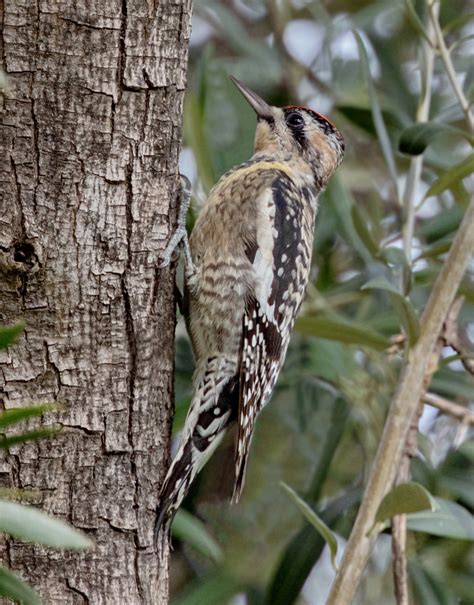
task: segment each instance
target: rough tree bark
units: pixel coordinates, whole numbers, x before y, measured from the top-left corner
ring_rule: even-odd
[[[49,421],[59,420],[65,429],[56,439],[18,448],[0,466],[1,479],[19,487],[40,490],[43,508],[68,520],[96,540],[95,550],[83,553],[62,553],[19,543],[4,543],[0,548],[9,565],[32,583],[48,605],[78,603],[142,604],[167,602],[167,563],[159,570],[152,546],[152,525],[159,484],[167,464],[172,398],[175,309],[172,270],[157,271],[158,257],[166,245],[175,214],[178,189],[177,169],[192,0],[79,0],[75,2],[8,0],[0,3],[3,20],[3,64],[11,85],[7,96],[1,100],[0,190],[4,196],[0,211],[0,323],[26,320],[26,333],[4,358],[1,377],[5,407],[59,400],[65,407]]]

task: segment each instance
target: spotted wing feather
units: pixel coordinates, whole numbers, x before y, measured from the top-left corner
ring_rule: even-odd
[[[233,500],[238,501],[243,486],[247,459],[256,416],[269,400],[284,361],[293,323],[304,294],[309,272],[311,252],[310,248],[314,218],[314,207],[301,191],[297,190],[290,178],[280,174],[257,201],[257,225],[254,245],[248,245],[247,255],[253,264],[256,279],[255,294],[247,303],[243,321],[243,332],[236,458],[236,475]]]

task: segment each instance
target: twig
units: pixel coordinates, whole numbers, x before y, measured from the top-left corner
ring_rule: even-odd
[[[429,360],[429,364],[423,381],[422,390],[423,395],[419,402],[411,423],[408,433],[402,458],[396,480],[396,484],[407,482],[410,478],[410,470],[411,460],[417,453],[417,440],[419,420],[422,414],[424,405],[423,400],[431,380],[432,375],[437,369],[442,349],[444,344],[443,335],[447,321],[445,321]],[[394,588],[397,605],[409,605],[408,575],[406,550],[407,538],[407,519],[405,514],[394,516],[392,523],[392,543]],[[448,312],[447,317],[451,316],[453,307],[456,307],[456,318],[460,308],[455,301]]]
[[[404,249],[408,262],[410,262],[416,211],[415,198],[417,194],[422,171],[424,158],[422,154],[411,158],[403,199],[403,204],[405,215],[405,221],[403,231],[403,235]],[[422,88],[422,93],[419,103],[416,116],[416,123],[428,122],[431,102],[432,88],[432,78],[433,74],[435,53],[434,48],[434,29],[430,21],[427,28],[428,40],[423,39],[421,43],[421,51],[424,57],[425,77]],[[439,4],[434,9],[436,16],[439,11]]]
[[[445,414],[449,415],[465,424],[474,426],[474,413],[468,408],[444,398],[434,393],[426,393],[423,398],[423,402],[436,408]]]
[[[407,538],[407,522],[406,515],[398,515],[393,519],[391,532],[392,540],[393,576],[395,597],[397,605],[409,605],[408,577],[407,568],[406,548]],[[398,484],[406,481],[400,477]]]
[[[464,301],[464,297],[460,297],[453,306],[445,322],[443,336],[445,346],[449,346],[454,349],[461,359],[460,359],[464,367],[469,373],[474,375],[474,359],[465,351],[460,338],[458,329],[457,318]]]
[[[434,284],[422,317],[420,336],[417,342],[409,352],[403,368],[398,388],[391,406],[377,453],[362,502],[338,572],[326,605],[350,605],[358,586],[376,537],[367,536],[374,523],[375,514],[382,499],[392,486],[401,460],[408,431],[417,408],[423,391],[423,384],[429,365],[429,361],[447,313],[451,306],[474,247],[474,198],[468,207],[454,240],[447,258]]]
[[[469,130],[471,134],[474,132],[474,117],[470,110],[469,102],[465,96],[461,86],[459,82],[452,62],[450,53],[445,42],[438,18],[439,4],[439,0],[428,0],[427,4],[430,19],[434,29],[435,39],[440,56],[444,64],[447,75],[457,98],[465,115]]]
[[[410,478],[410,469],[411,459],[416,455],[417,447],[418,424],[425,402],[430,404],[462,421],[463,425],[474,424],[474,415],[466,408],[435,395],[426,393],[432,375],[437,368],[443,347],[448,345],[450,340],[457,336],[457,319],[464,301],[464,297],[459,297],[451,306],[448,312],[431,358],[430,366],[423,385],[423,394],[419,405],[410,427],[402,459],[396,479],[397,484],[407,482]],[[394,589],[397,605],[409,605],[409,597],[406,548],[407,540],[407,522],[406,515],[396,515],[392,522],[392,544]]]
[[[405,514],[394,516],[392,523],[392,541],[393,569],[394,589],[397,605],[409,605],[408,575],[407,566],[406,546],[407,542],[407,519]],[[416,454],[416,445],[419,419],[424,405],[420,404],[410,427],[403,456],[396,479],[397,484],[403,483],[409,480],[410,474],[410,466],[411,458]]]

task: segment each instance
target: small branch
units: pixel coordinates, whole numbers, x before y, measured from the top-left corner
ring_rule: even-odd
[[[474,375],[474,359],[465,351],[459,335],[457,320],[460,311],[464,301],[464,297],[460,297],[453,306],[446,320],[443,333],[444,345],[450,347],[455,350],[457,354],[461,357],[461,361],[464,367],[470,374]]]
[[[443,346],[443,333],[446,325],[445,321],[430,357],[422,387],[423,396],[420,400],[410,425],[402,458],[396,480],[397,485],[409,481],[411,460],[417,454],[417,441],[419,421],[424,407],[422,400],[431,381],[432,374],[436,371]],[[398,515],[393,518],[392,525],[392,543],[394,588],[397,605],[409,605],[408,573],[406,552],[407,534],[407,520],[406,515]],[[455,300],[446,316],[451,317],[453,307],[456,307],[456,318],[460,308]]]
[[[397,605],[410,605],[408,582],[407,556],[406,552],[407,546],[407,518],[405,514],[397,515],[393,518],[391,530],[393,564],[392,562],[394,587],[395,596]],[[402,460],[397,476],[396,483],[399,484],[409,481],[410,475],[410,466],[411,458],[416,454],[416,444],[419,418],[424,405],[420,405],[415,418],[411,426]]]
[[[395,597],[397,605],[409,605],[408,577],[407,568],[406,546],[407,538],[407,522],[406,515],[398,515],[393,518],[391,535],[392,535],[393,576]]]
[[[403,235],[404,249],[408,262],[410,262],[416,211],[415,198],[417,194],[423,166],[423,155],[419,155],[412,158],[411,160],[403,197],[403,204],[405,215],[405,222],[403,230]],[[435,39],[433,27],[429,21],[427,28],[428,40],[423,39],[421,43],[421,49],[424,59],[424,67],[425,79],[422,88],[422,95],[419,102],[416,118],[417,123],[425,122],[429,120],[432,90],[432,81],[435,55],[434,46]],[[437,16],[439,9],[439,4],[434,9]]]
[[[469,130],[471,134],[474,132],[474,117],[470,110],[470,106],[468,101],[464,94],[452,62],[450,53],[445,42],[438,18],[439,4],[439,0],[428,0],[427,4],[430,19],[434,29],[435,40],[449,80],[453,88],[455,94],[465,115]]]
[[[442,412],[458,420],[467,425],[474,426],[474,414],[470,409],[433,393],[426,393],[423,398],[424,402],[425,403],[438,409]]]
[[[424,380],[428,370],[431,356],[448,312],[452,304],[468,262],[474,250],[474,198],[467,209],[456,235],[445,263],[434,284],[422,317],[420,337],[408,354],[402,372],[398,388],[391,405],[377,453],[362,502],[326,605],[350,605],[353,599],[369,557],[375,540],[375,536],[368,536],[375,520],[375,515],[382,499],[392,486],[403,455],[406,440],[409,429],[423,393]]]

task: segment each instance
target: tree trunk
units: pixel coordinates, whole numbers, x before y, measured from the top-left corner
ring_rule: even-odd
[[[192,0],[80,0],[76,2],[4,0],[3,13],[3,59],[10,85],[2,104],[0,183],[3,201],[0,211],[0,260],[1,324],[9,324],[23,317],[27,331],[3,359],[4,407],[51,401],[61,402],[65,408],[47,418],[65,427],[59,437],[14,449],[0,471],[16,487],[40,490],[42,507],[85,531],[96,543],[94,551],[65,553],[13,542],[3,545],[8,564],[34,585],[46,604],[93,603],[128,604],[168,603],[167,560],[158,565],[152,544],[153,517],[160,483],[167,465],[172,403],[175,311],[173,270],[157,270],[159,255],[167,243],[175,217],[179,183],[177,172]]]

